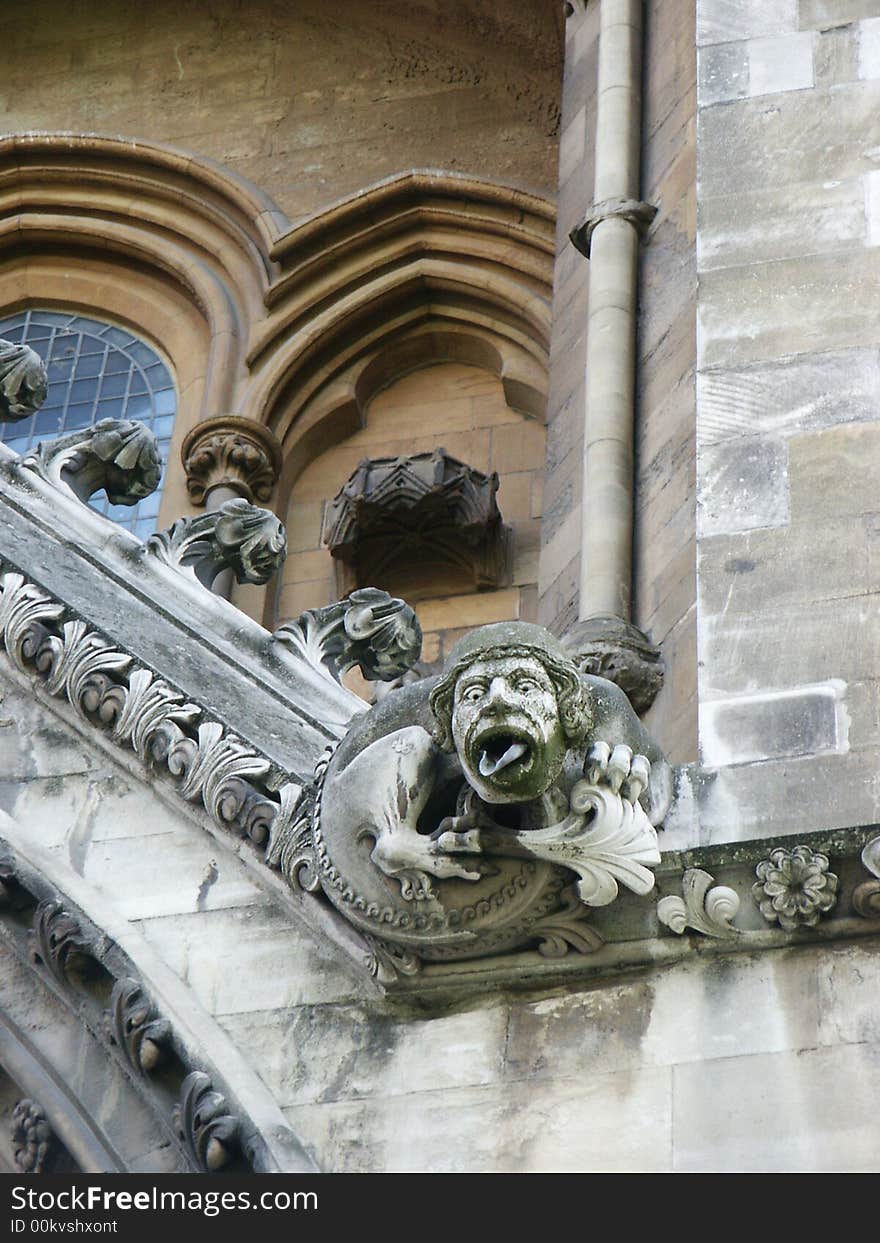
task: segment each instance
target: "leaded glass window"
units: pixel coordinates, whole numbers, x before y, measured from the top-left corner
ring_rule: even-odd
[[[22,455],[41,442],[88,426],[104,418],[135,419],[147,425],[156,435],[163,464],[167,462],[176,408],[176,392],[169,370],[153,349],[126,329],[75,314],[30,309],[0,320],[0,338],[31,346],[47,363],[49,385],[47,401],[30,419],[0,425],[0,440]],[[111,505],[103,492],[92,498],[91,506],[144,539],[155,529],[162,487],[133,507]]]

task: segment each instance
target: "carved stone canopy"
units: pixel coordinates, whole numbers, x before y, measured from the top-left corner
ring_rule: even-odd
[[[221,415],[198,424],[185,438],[181,452],[190,499],[197,505],[205,504],[208,493],[218,487],[230,488],[250,503],[269,500],[282,465],[281,446],[270,430],[248,419],[229,414]]]
[[[362,460],[327,509],[324,527],[324,541],[333,555],[354,571],[357,582],[381,582],[389,565],[400,560],[439,561],[465,571],[476,589],[497,586],[505,569],[505,540],[501,514],[497,505],[498,475],[486,474],[458,460],[441,448],[416,455]]]

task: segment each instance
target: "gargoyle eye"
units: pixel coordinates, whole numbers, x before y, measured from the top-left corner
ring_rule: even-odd
[[[519,678],[515,684],[515,688],[519,694],[532,694],[540,690],[539,684],[533,678]]]
[[[479,699],[483,696],[485,688],[482,684],[474,683],[466,687],[461,694],[461,700],[468,702],[473,702]]]

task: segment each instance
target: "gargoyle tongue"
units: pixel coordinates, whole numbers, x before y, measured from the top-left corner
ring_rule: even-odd
[[[512,741],[500,755],[493,755],[489,749],[482,750],[478,766],[480,774],[485,777],[490,777],[502,769],[514,763],[527,753],[528,747],[526,743],[519,741]]]

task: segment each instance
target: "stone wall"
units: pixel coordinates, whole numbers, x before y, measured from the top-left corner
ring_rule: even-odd
[[[696,758],[696,690],[694,506],[695,218],[695,62],[693,5],[646,3],[642,197],[660,208],[641,260],[638,371],[636,518],[633,619],[662,648],[667,666],[667,682],[647,720],[674,760],[681,762]],[[599,18],[599,5],[588,5],[568,18],[559,173],[559,203],[548,416],[547,474],[539,588],[541,621],[560,633],[577,618],[586,346],[589,264],[567,239],[592,201]]]
[[[5,131],[55,130],[95,132],[168,142],[217,160],[256,183],[294,220],[391,174],[413,167],[445,168],[553,194],[555,188],[561,16],[543,0],[486,5],[470,0],[447,3],[351,0],[341,7],[310,0],[293,4],[267,0],[221,0],[210,5],[183,5],[166,0],[145,5],[126,0],[97,5],[85,0],[36,0],[24,18],[14,5],[0,15],[0,80],[3,84]]]
[[[463,583],[461,571],[450,584],[437,572],[427,584],[403,541],[388,580],[376,584],[407,599],[415,607],[425,635],[422,660],[429,664],[441,659],[459,634],[480,624],[511,619],[536,620],[537,566],[543,477],[544,427],[536,420],[527,418],[507,406],[500,379],[472,366],[447,362],[418,370],[381,392],[369,406],[365,428],[328,450],[307,467],[294,486],[286,517],[291,549],[283,570],[276,615],[269,626],[339,598],[339,589],[333,559],[320,540],[326,506],[362,459],[422,453],[440,447],[478,471],[499,473],[498,507],[509,532],[509,563],[497,589],[477,592]]]
[[[747,837],[800,831],[805,807],[815,828],[870,823],[878,819],[878,620],[880,601],[875,478],[880,442],[880,360],[877,325],[880,312],[880,240],[876,172],[880,106],[880,10],[875,2],[792,1],[770,5],[699,0],[699,362],[698,395],[699,492],[700,728],[703,761],[719,774],[703,827],[704,837]]]
[[[868,941],[794,947],[759,954],[692,955],[674,966],[584,985],[515,992],[485,991],[436,1000],[381,997],[358,962],[316,922],[319,905],[268,884],[241,857],[235,837],[215,837],[161,796],[161,786],[123,768],[11,682],[1,702],[4,767],[0,806],[13,814],[27,843],[53,860],[47,879],[70,873],[128,928],[126,947],[137,966],[156,975],[155,960],[178,982],[185,1007],[167,1015],[216,1049],[223,1039],[257,1072],[307,1152],[324,1171],[545,1171],[870,1170],[876,1167],[875,1136],[880,1087],[873,1071],[880,1048],[880,959]],[[65,1067],[73,1046],[18,982],[9,1006],[50,1066]],[[70,1086],[102,1125],[120,1127],[117,1099],[108,1088],[117,1069],[92,1057],[75,1073]],[[168,1146],[153,1149],[148,1122],[129,1119],[123,1157],[147,1172],[170,1167]],[[4,943],[0,976],[19,979]],[[0,837],[10,832],[0,815]]]

